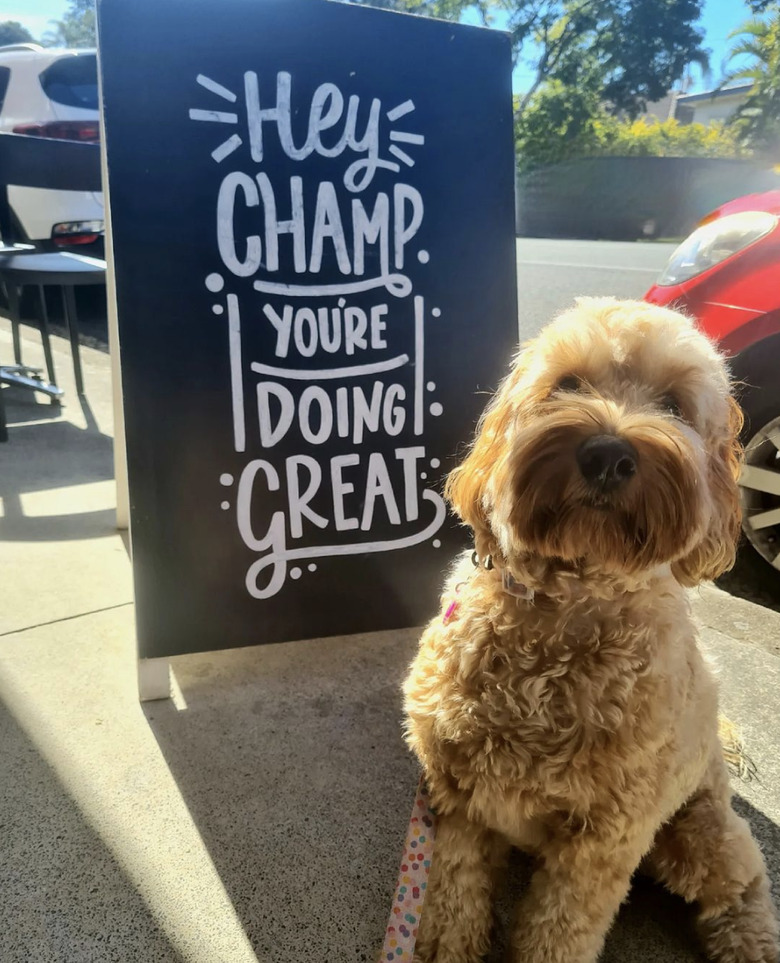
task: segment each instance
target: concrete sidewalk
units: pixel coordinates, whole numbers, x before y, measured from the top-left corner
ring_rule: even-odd
[[[0,824],[2,828],[0,958],[7,963],[146,961],[209,963],[374,963],[381,945],[417,775],[399,732],[399,684],[417,641],[413,631],[292,643],[173,659],[176,700],[139,706],[136,693],[131,574],[125,543],[115,530],[109,359],[104,353],[83,349],[88,402],[77,403],[67,344],[55,337],[55,360],[68,405],[61,411],[6,390],[11,442],[0,448]],[[737,803],[761,842],[780,896],[780,720],[778,716],[780,615],[706,587],[693,598],[705,645],[721,664],[724,709],[741,728],[761,781],[735,784]],[[609,938],[604,959],[610,963],[690,963],[697,960],[686,906],[648,883],[637,883]],[[23,345],[31,363],[42,361],[36,333],[26,332]],[[0,319],[0,358],[11,358],[10,327]],[[521,879],[528,867],[519,859],[514,874]]]

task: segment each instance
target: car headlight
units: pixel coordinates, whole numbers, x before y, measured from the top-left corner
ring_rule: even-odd
[[[676,249],[657,283],[662,286],[668,286],[684,282],[723,261],[769,234],[777,226],[778,218],[770,213],[757,211],[748,211],[728,215],[706,224],[697,229]]]

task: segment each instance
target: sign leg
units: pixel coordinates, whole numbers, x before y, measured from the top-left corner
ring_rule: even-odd
[[[141,702],[167,699],[171,697],[171,681],[169,660],[165,658],[138,659],[138,673],[139,695]]]

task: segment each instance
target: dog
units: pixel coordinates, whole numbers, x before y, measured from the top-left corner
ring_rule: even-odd
[[[456,514],[472,529],[475,549],[456,564],[442,595],[442,613],[427,626],[404,684],[405,738],[422,765],[439,826],[416,949],[418,963],[477,963],[490,948],[493,884],[511,846],[534,853],[536,870],[519,904],[509,949],[512,963],[590,963],[598,958],[608,929],[639,867],[697,907],[696,926],[707,957],[717,963],[777,963],[778,931],[764,861],[747,825],[732,809],[728,772],[719,741],[716,683],[698,646],[685,589],[716,577],[733,565],[740,524],[738,494],[741,416],[723,359],[689,319],[674,311],[631,300],[580,299],[523,348],[483,416],[469,454],[447,479],[446,494]]]

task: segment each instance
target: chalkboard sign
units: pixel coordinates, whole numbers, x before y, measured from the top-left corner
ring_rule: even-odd
[[[466,535],[447,514],[441,493],[443,479],[472,432],[486,395],[504,372],[516,338],[516,305],[510,43],[502,33],[321,0],[101,0],[99,15],[103,101],[115,263],[129,474],[131,527],[140,655],[146,657],[419,624],[435,610],[441,577]]]

